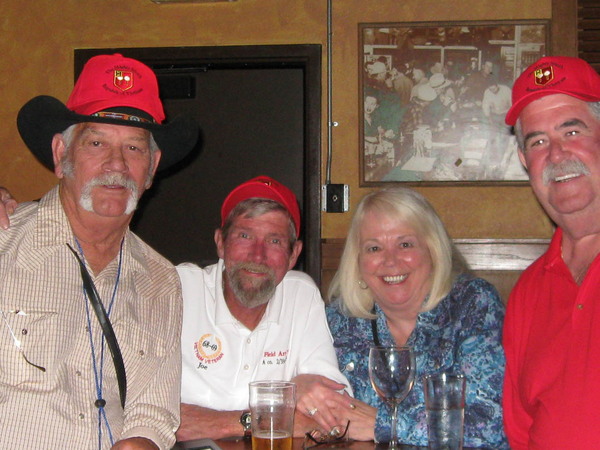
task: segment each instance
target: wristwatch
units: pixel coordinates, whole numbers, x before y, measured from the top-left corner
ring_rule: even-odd
[[[243,427],[244,431],[244,437],[251,437],[251,413],[248,411],[244,411],[241,415],[239,420]]]

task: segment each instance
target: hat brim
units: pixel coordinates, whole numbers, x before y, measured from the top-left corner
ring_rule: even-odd
[[[179,116],[167,124],[159,124],[144,122],[127,121],[113,118],[91,116],[78,114],[70,110],[59,100],[50,96],[37,96],[25,104],[18,113],[17,120],[17,128],[24,142],[34,155],[47,167],[53,171],[54,166],[51,143],[55,134],[61,133],[73,124],[92,122],[134,127],[150,130],[161,152],[161,158],[158,168],[159,172],[176,164],[189,154],[196,144],[199,136],[199,128],[196,122],[189,117]]]
[[[540,90],[532,92],[524,96],[512,105],[505,118],[505,123],[510,126],[514,126],[516,123],[519,116],[525,107],[527,107],[532,102],[546,96],[556,94],[564,94],[588,102],[600,101],[600,97],[589,93],[581,92],[568,91],[557,89],[540,89]]]
[[[436,86],[430,85],[433,89],[441,89],[449,86],[453,83],[451,81],[447,80],[446,80],[441,84]]]

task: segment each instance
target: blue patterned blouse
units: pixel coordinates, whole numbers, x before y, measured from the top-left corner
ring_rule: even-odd
[[[502,328],[505,308],[495,288],[484,280],[465,274],[457,278],[450,293],[431,311],[419,314],[416,326],[406,344],[414,347],[417,365],[417,374],[413,389],[400,405],[398,413],[398,437],[400,442],[413,445],[428,446],[422,377],[427,374],[446,372],[466,374],[467,380],[464,443],[465,447],[500,449],[509,449],[503,429],[501,401],[505,361],[502,346]],[[341,370],[351,383],[356,398],[378,409],[375,428],[375,440],[381,442],[389,441],[391,420],[389,408],[378,398],[369,381],[368,364],[369,348],[374,345],[371,320],[344,316],[335,302],[327,308],[327,316]],[[395,345],[383,313],[376,303],[377,329],[381,345]]]

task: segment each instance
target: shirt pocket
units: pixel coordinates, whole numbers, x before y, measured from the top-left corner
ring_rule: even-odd
[[[131,386],[130,381],[141,377],[148,382],[164,361],[166,353],[166,342],[164,338],[151,331],[151,327],[142,327],[137,324],[128,323],[126,327],[115,325],[114,330],[124,361],[129,386]],[[114,370],[106,372],[109,378],[114,377]],[[110,364],[113,364],[112,358],[109,358]],[[145,385],[145,382],[140,383]]]
[[[65,342],[71,339],[58,329],[58,314],[54,311],[30,309],[26,311],[18,310],[4,311],[4,316],[0,315],[0,381],[6,385],[24,387],[30,384],[40,384],[49,378],[48,376],[55,373],[57,363],[62,346],[60,342]],[[19,344],[23,352],[18,349]]]

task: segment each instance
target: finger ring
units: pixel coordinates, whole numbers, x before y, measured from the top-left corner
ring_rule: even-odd
[[[330,430],[329,435],[331,437],[338,437],[340,434],[340,432],[337,426],[335,426]]]
[[[351,410],[355,410],[356,409],[356,405],[352,403],[351,402],[349,406]]]
[[[317,412],[318,410],[316,407],[311,409],[308,412],[308,413],[310,416],[314,416]]]

